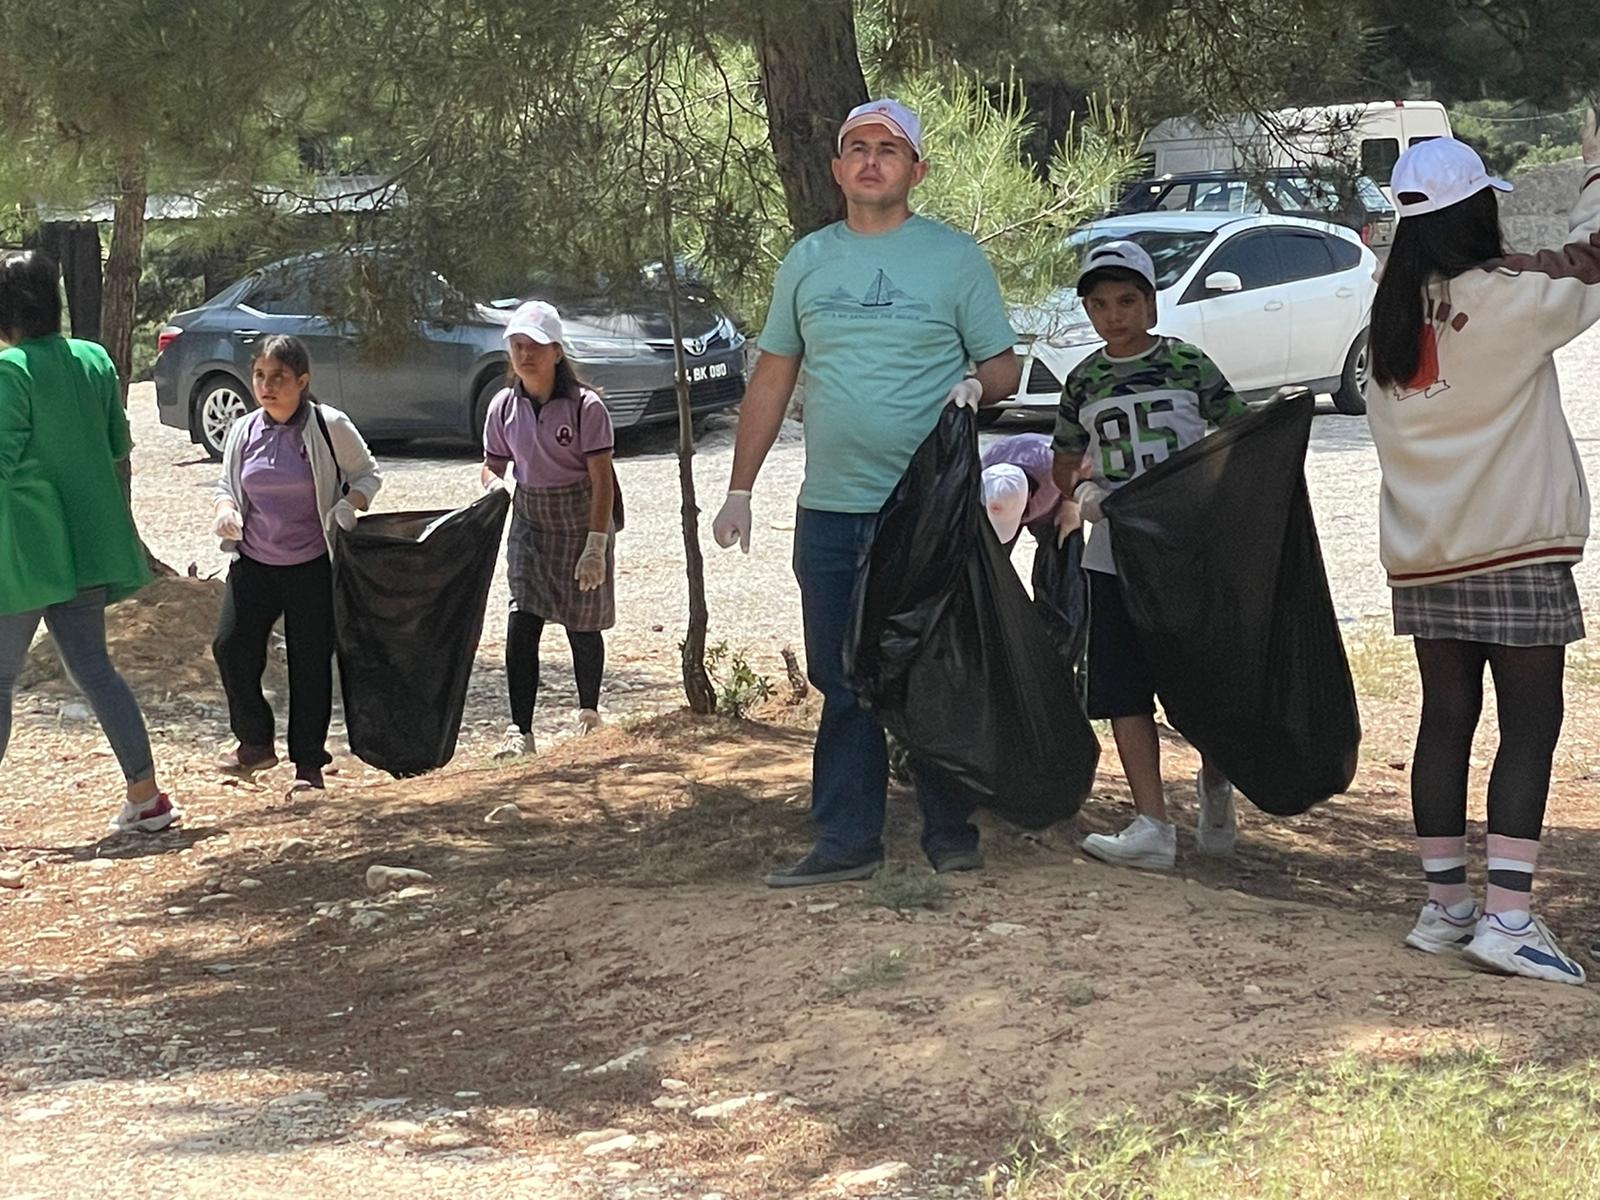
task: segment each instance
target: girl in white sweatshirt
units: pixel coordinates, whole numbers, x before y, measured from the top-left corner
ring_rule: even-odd
[[[1424,702],[1412,769],[1413,812],[1429,897],[1406,943],[1430,953],[1460,952],[1483,969],[1581,985],[1585,973],[1531,912],[1531,891],[1555,748],[1563,720],[1564,646],[1584,637],[1582,611],[1571,568],[1582,555],[1590,520],[1585,474],[1563,412],[1553,353],[1600,319],[1600,147],[1591,113],[1584,144],[1585,178],[1571,218],[1572,238],[1565,247],[1532,255],[1506,254],[1501,240],[1497,194],[1510,185],[1489,177],[1477,153],[1449,137],[1412,146],[1396,166],[1392,181],[1401,221],[1373,306],[1368,417],[1381,464],[1380,551],[1393,591],[1396,634],[1414,637]],[[1485,665],[1495,681],[1501,739],[1488,787],[1488,893],[1481,908],[1467,885],[1465,845],[1469,755],[1480,716]]]

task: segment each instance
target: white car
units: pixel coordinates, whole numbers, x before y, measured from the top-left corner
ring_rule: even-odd
[[[1201,346],[1245,400],[1262,399],[1284,386],[1302,386],[1331,395],[1340,413],[1364,414],[1369,316],[1376,287],[1377,259],[1353,231],[1318,221],[1279,215],[1238,215],[1182,212],[1142,214],[1101,219],[1072,234],[1071,242],[1085,250],[1103,242],[1124,239],[1138,243],[1152,256],[1157,272],[1157,331]],[[1065,289],[1041,306],[1013,311],[1013,325],[1023,340],[1016,349],[1023,362],[1023,382],[1017,394],[990,412],[1056,408],[1066,373],[1101,345],[1073,289]]]

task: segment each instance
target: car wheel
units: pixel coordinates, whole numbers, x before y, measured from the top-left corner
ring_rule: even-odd
[[[484,433],[490,406],[494,398],[505,386],[504,377],[499,374],[493,374],[480,383],[473,405],[472,430],[477,446],[482,449]]]
[[[977,421],[980,428],[988,428],[997,424],[1006,411],[998,407],[985,407],[977,409]]]
[[[1367,410],[1365,388],[1370,376],[1369,331],[1363,330],[1357,337],[1347,355],[1340,386],[1333,398],[1335,406],[1340,413],[1351,415],[1364,415]]]
[[[221,461],[226,437],[233,424],[256,406],[247,388],[232,376],[216,375],[208,378],[197,388],[191,409],[191,433],[196,443],[202,447],[213,461]]]

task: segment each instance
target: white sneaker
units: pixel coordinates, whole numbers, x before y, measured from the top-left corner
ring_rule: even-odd
[[[1481,907],[1475,903],[1469,914],[1459,918],[1452,916],[1444,906],[1430,899],[1425,904],[1414,926],[1404,939],[1408,946],[1433,954],[1463,952],[1473,939],[1475,927],[1482,915]]]
[[[1176,833],[1174,824],[1160,822],[1141,814],[1121,832],[1114,835],[1091,834],[1081,844],[1085,853],[1106,863],[1144,869],[1171,870],[1176,863]]]
[[[586,735],[600,728],[604,723],[598,711],[594,709],[581,709],[578,714],[578,720],[581,734]]]
[[[1210,856],[1228,856],[1234,852],[1237,835],[1237,826],[1234,803],[1234,789],[1231,782],[1224,782],[1219,788],[1208,789],[1203,772],[1196,775],[1196,786],[1199,803],[1199,816],[1196,832],[1197,847],[1201,853]]]
[[[1521,928],[1510,928],[1494,913],[1482,917],[1477,923],[1472,941],[1464,950],[1464,957],[1473,964],[1494,972],[1519,975],[1547,981],[1582,985],[1586,978],[1583,967],[1563,953],[1543,921],[1534,916]]]
[[[181,819],[181,811],[171,802],[169,794],[162,792],[153,799],[139,804],[125,801],[119,813],[110,820],[108,828],[111,833],[153,833],[162,831]]]
[[[495,750],[492,757],[498,761],[510,761],[521,757],[534,755],[537,751],[533,733],[524,734],[516,725],[508,725],[500,746]]]

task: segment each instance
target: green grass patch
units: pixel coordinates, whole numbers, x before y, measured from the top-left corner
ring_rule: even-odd
[[[898,865],[880,869],[869,882],[864,891],[864,898],[868,904],[901,912],[922,908],[937,909],[948,899],[950,888],[948,881],[927,868]]]
[[[909,950],[894,948],[880,954],[875,955],[862,966],[843,970],[834,984],[829,987],[827,995],[831,998],[841,998],[866,990],[890,986],[900,982],[905,978],[912,954]]]
[[[1395,637],[1389,618],[1369,618],[1346,627],[1343,632],[1347,658],[1358,695],[1391,700],[1418,693],[1420,688],[1412,639]]]
[[[1385,1065],[1348,1057],[1327,1067],[1285,1075],[1261,1068],[1193,1092],[1179,1116],[1164,1122],[1141,1121],[1135,1113],[1082,1133],[1060,1116],[1027,1137],[1011,1161],[993,1170],[987,1194],[1006,1200],[1225,1200],[1245,1197],[1278,1200],[1554,1200],[1600,1199],[1600,1062],[1591,1060],[1564,1069],[1504,1062],[1488,1050]]]

